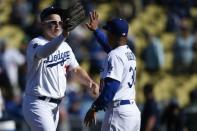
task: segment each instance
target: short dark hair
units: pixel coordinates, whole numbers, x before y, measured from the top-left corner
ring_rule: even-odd
[[[41,12],[40,16],[40,20],[43,21],[50,15],[53,14],[57,14],[61,16],[59,17],[62,17],[64,10],[63,9],[52,6],[46,8]]]

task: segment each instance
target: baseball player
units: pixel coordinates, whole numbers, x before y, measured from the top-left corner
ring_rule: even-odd
[[[98,93],[98,86],[79,65],[75,57],[71,48],[65,41],[69,31],[76,27],[78,23],[73,27],[73,21],[67,21],[66,26],[64,22],[62,22],[62,16],[63,10],[58,8],[48,7],[42,11],[40,17],[43,30],[43,35],[33,39],[30,42],[27,49],[27,55],[28,75],[23,106],[23,111],[24,117],[30,127],[32,131],[56,131],[57,126],[59,118],[59,105],[61,101],[64,96],[66,88],[66,76],[69,71],[79,82],[87,87],[92,89],[95,94]],[[79,17],[73,19],[71,18],[68,20],[75,20]],[[72,22],[72,24],[68,23]]]
[[[107,36],[98,29],[98,15],[94,10],[90,15],[90,22],[86,24],[89,29],[93,31],[97,39],[103,47],[108,53],[107,59],[106,59],[103,72],[101,74],[101,85],[102,90],[100,96],[96,99],[87,113],[85,117],[84,122],[86,126],[90,126],[94,122],[96,121],[96,112],[102,110],[106,111],[105,117],[103,121],[101,131],[140,131],[140,112],[135,102],[135,92],[136,70],[136,58],[132,51],[128,48],[127,42],[128,24],[126,20],[118,18],[116,18],[108,22],[104,27],[107,32]],[[110,45],[109,47],[108,42]]]

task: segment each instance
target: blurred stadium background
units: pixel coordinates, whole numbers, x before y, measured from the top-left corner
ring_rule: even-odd
[[[142,112],[145,101],[143,91],[144,86],[150,82],[154,87],[154,96],[160,112],[159,124],[161,131],[169,131],[167,122],[162,120],[165,109],[172,103],[178,107],[178,113],[171,118],[179,118],[178,116],[185,118],[178,125],[175,120],[171,119],[177,126],[181,127],[180,131],[189,129],[189,126],[196,126],[197,116],[197,104],[194,105],[195,111],[192,112],[194,117],[192,121],[188,124],[188,117],[187,108],[192,104],[191,99],[192,97],[196,103],[197,77],[197,0],[93,0],[82,0],[87,12],[95,9],[99,14],[101,26],[105,21],[115,17],[121,17],[128,20],[130,28],[128,39],[128,44],[135,53],[137,58],[137,67],[136,98],[137,103]],[[26,46],[30,40],[41,33],[41,25],[39,25],[39,13],[46,7],[53,5],[59,7],[66,8],[75,1],[69,0],[0,0],[0,78],[0,87],[1,91],[0,108],[0,130],[9,125],[11,130],[24,131],[29,130],[23,119],[21,111],[21,106],[22,98],[25,86],[26,70],[26,64],[24,60]],[[98,113],[98,122],[96,127],[85,128],[82,123],[85,113],[94,99],[91,94],[85,92],[85,89],[75,83],[75,81],[68,78],[68,88],[65,99],[62,103],[60,122],[58,130],[61,131],[95,131],[99,130],[103,118],[104,112]],[[81,65],[88,71],[95,80],[99,83],[99,74],[102,62],[106,55],[102,50],[95,40],[91,32],[86,29],[83,24],[71,32],[68,41]],[[172,131],[179,131],[175,128],[174,127]]]

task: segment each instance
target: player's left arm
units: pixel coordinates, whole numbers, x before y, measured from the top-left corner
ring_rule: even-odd
[[[88,112],[87,113],[85,117],[84,122],[86,126],[90,126],[95,119],[93,114],[100,110],[104,110],[106,109],[108,104],[113,101],[113,99],[120,86],[121,77],[123,72],[123,64],[121,60],[115,55],[113,54],[114,55],[109,54],[108,59],[108,65],[105,67],[107,71],[107,74],[105,78],[104,77],[103,88],[100,95],[95,101],[92,105]],[[118,70],[119,69],[121,70]]]
[[[104,79],[104,86],[102,91],[100,95],[95,101],[92,105],[91,108],[95,110],[96,112],[100,110],[105,110],[107,107],[108,103],[112,102],[115,95],[120,85],[120,81],[116,80],[112,78],[107,77],[107,78]]]
[[[35,56],[33,57],[38,58],[45,58],[47,57],[54,52],[55,52],[55,49],[56,51],[58,47],[65,41],[67,36],[65,36],[62,34],[58,36],[47,43],[48,44],[43,45],[35,46],[36,49]]]
[[[111,50],[111,48],[109,44],[108,39],[105,33],[101,31],[98,27],[99,20],[98,18],[99,16],[97,12],[96,11],[92,11],[91,13],[90,11],[89,20],[90,18],[89,23],[86,23],[87,28],[92,31],[93,31],[94,35],[96,38],[98,42],[106,53],[109,53]]]
[[[89,88],[93,91],[93,94],[98,95],[99,95],[99,88],[98,84],[97,84],[90,78],[88,74],[84,69],[79,66],[76,67],[71,70],[71,75],[81,84]]]
[[[117,91],[120,86],[120,84],[122,77],[124,66],[124,65],[121,58],[116,55],[117,54],[111,53],[108,57],[108,64],[107,64],[105,69],[106,71],[106,75],[104,79],[104,85],[100,95],[97,100],[93,103],[92,108],[95,108],[96,111],[103,110],[105,109],[108,103],[112,102],[115,95]]]
[[[98,42],[106,53],[109,53],[112,49],[108,43],[108,39],[104,32],[103,32],[99,29],[97,28],[94,32],[94,36],[95,36]]]

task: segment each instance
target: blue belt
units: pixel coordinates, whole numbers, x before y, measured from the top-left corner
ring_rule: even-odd
[[[134,102],[134,100],[117,100],[119,101],[114,101],[113,103],[113,107],[117,107],[121,105],[133,104]]]

